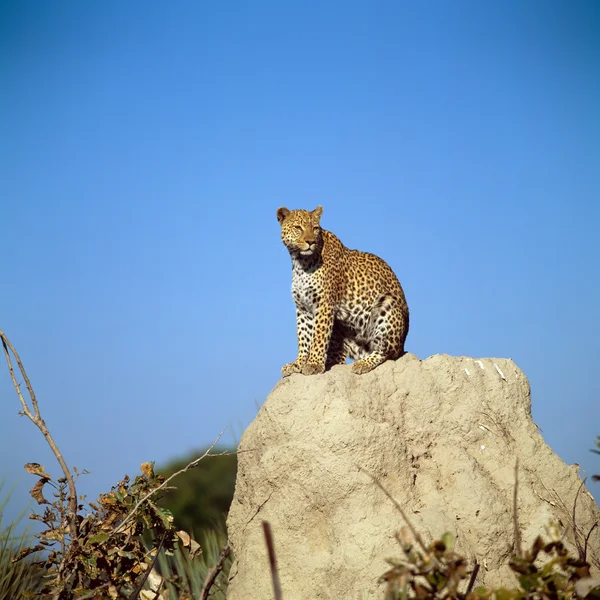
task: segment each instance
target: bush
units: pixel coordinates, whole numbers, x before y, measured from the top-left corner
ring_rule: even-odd
[[[79,472],[70,470],[42,417],[35,393],[19,356],[1,330],[0,336],[10,375],[24,415],[41,431],[62,470],[62,476],[52,477],[39,463],[28,463],[24,468],[38,480],[29,492],[44,512],[29,515],[44,525],[45,529],[35,536],[38,543],[30,548],[13,540],[11,527],[1,533],[3,578],[0,584],[6,588],[0,597],[15,599],[24,594],[37,567],[44,572],[43,582],[33,592],[56,600],[65,600],[75,598],[137,598],[152,576],[157,583],[151,597],[157,598],[167,582],[158,575],[155,568],[160,555],[178,555],[180,565],[187,555],[190,566],[201,548],[186,531],[176,531],[171,513],[156,502],[172,478],[196,466],[209,455],[210,449],[169,478],[154,473],[153,463],[142,463],[140,475],[131,480],[127,475],[109,491],[85,506],[76,489]],[[230,552],[227,545],[222,551],[218,564],[208,571],[199,598],[206,599]],[[178,597],[184,598],[187,592],[182,578],[173,577],[169,584],[176,587]],[[13,366],[13,357],[25,385],[28,401],[22,391]],[[50,500],[45,497],[50,487],[52,495]]]
[[[446,599],[467,600],[568,600],[574,598],[600,599],[600,579],[590,578],[590,565],[586,560],[569,555],[561,540],[560,530],[557,525],[552,524],[546,529],[551,541],[545,542],[539,535],[530,549],[521,555],[513,556],[509,565],[516,575],[518,586],[514,588],[496,588],[474,587],[478,569],[477,565],[469,569],[467,560],[453,551],[454,539],[448,532],[439,540],[432,542],[428,547],[413,539],[406,528],[397,538],[404,555],[402,559],[388,561],[392,567],[380,579],[386,583],[385,600],[403,600],[407,598],[416,598],[422,600]],[[464,592],[459,591],[460,584],[469,578],[469,582]]]

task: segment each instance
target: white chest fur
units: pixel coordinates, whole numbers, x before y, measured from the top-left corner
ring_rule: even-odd
[[[292,294],[296,305],[314,314],[315,305],[315,301],[317,294],[317,285],[314,268],[306,268],[293,260],[292,277]]]

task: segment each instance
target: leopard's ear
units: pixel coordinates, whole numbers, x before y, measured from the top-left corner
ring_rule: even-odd
[[[320,205],[310,213],[317,217],[317,219],[320,219],[323,213],[323,207]]]
[[[277,218],[279,223],[282,224],[285,218],[289,215],[291,211],[285,207],[281,207],[277,209]]]

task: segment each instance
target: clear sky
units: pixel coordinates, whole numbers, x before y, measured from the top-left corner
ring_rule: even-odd
[[[594,1],[399,2],[395,1],[254,2],[1,2],[0,9],[0,233],[2,244],[0,326],[19,350],[36,389],[46,421],[70,463],[91,471],[82,488],[94,496],[147,460],[164,461],[211,442],[226,425],[225,442],[234,443],[278,379],[280,367],[295,357],[296,344],[289,258],[280,241],[275,208],[325,208],[322,223],[350,247],[373,252],[388,260],[403,284],[412,313],[407,349],[422,358],[437,353],[483,357],[512,357],[531,381],[534,417],[548,443],[567,463],[578,462],[591,474],[600,471],[600,460],[589,452],[600,429],[600,251],[600,4]],[[5,367],[0,365],[0,472],[21,482],[16,494],[22,504],[33,481],[21,464],[34,460],[57,472],[38,431],[17,413],[19,407]]]

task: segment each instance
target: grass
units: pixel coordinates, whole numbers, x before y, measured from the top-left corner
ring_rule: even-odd
[[[172,556],[167,556],[163,550],[158,559],[158,570],[165,580],[168,591],[168,598],[178,598],[181,591],[185,589],[186,597],[199,599],[207,573],[216,563],[223,548],[227,543],[227,537],[224,529],[219,531],[207,530],[201,535],[200,543],[203,551],[191,559],[188,552],[183,551],[177,546]],[[219,575],[212,588],[210,596],[211,600],[225,600],[227,577],[231,563],[231,556],[226,560],[223,571]]]
[[[41,574],[32,564],[32,556],[13,563],[13,559],[25,548],[31,544],[32,535],[26,530],[19,534],[16,532],[23,519],[25,513],[21,514],[15,521],[4,524],[3,515],[9,499],[11,490],[4,492],[5,482],[0,481],[0,534],[0,598],[4,599],[19,600],[28,598],[40,588]]]
[[[6,490],[4,481],[0,479],[0,600],[30,600],[41,588],[43,571],[33,563],[39,558],[35,553],[19,561],[13,561],[22,550],[36,544],[34,537],[24,526],[25,510],[12,522],[4,522],[3,515],[13,490]],[[223,548],[228,542],[224,526],[217,530],[207,530],[201,535],[200,542],[202,550],[191,560],[189,552],[177,545],[173,554],[168,556],[163,549],[159,555],[156,567],[158,572],[165,578],[165,583],[168,593],[160,597],[199,599],[207,573],[216,563]],[[211,590],[210,600],[225,600],[227,576],[231,563],[231,557],[229,557]],[[149,589],[150,580],[144,588]],[[142,594],[140,598],[148,597]]]

